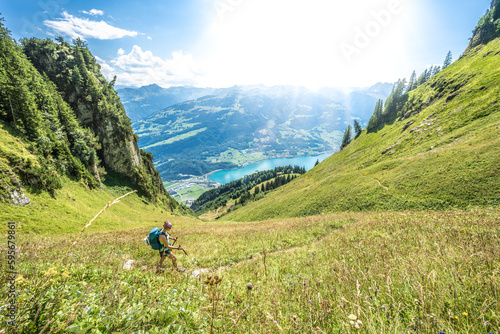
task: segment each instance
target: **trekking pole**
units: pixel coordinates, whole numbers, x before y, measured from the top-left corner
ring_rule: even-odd
[[[189,256],[187,252],[183,249],[181,245],[178,246],[181,247],[181,248],[185,254],[185,255]]]

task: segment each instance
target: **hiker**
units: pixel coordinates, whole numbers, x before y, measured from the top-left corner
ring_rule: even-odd
[[[184,269],[179,269],[177,265],[176,257],[170,250],[182,250],[182,246],[175,247],[171,246],[170,241],[170,236],[169,232],[172,228],[172,223],[165,221],[163,225],[163,229],[160,231],[159,236],[160,247],[159,252],[161,258],[157,267],[158,271],[165,270],[162,268],[164,260],[168,257],[172,260],[173,267],[179,271],[184,271]],[[177,238],[172,238],[173,240],[177,240]]]

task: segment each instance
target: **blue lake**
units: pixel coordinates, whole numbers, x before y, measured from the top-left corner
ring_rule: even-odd
[[[252,174],[258,171],[272,170],[276,167],[288,166],[288,165],[304,167],[307,171],[313,168],[317,160],[321,162],[330,156],[332,153],[315,156],[303,156],[291,158],[281,158],[267,159],[256,163],[250,164],[244,167],[238,169],[217,171],[209,176],[209,180],[223,184],[229,183],[244,177],[244,176]]]

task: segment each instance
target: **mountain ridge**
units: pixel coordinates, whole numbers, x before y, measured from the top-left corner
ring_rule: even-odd
[[[160,176],[152,162],[152,155],[139,148],[131,124],[113,87],[114,81],[108,83],[100,72],[100,67],[83,41],[77,39],[72,46],[59,37],[56,42],[34,38],[21,40],[21,45],[14,42],[5,26],[0,21],[0,52],[3,57],[0,63],[0,122],[6,136],[0,148],[0,169],[4,172],[0,181],[0,194],[3,202],[19,203],[19,198],[23,199],[23,188],[32,192],[50,192],[53,196],[62,188],[67,177],[82,182],[91,189],[102,188],[107,172],[116,173],[127,179],[151,202],[170,211],[184,208],[170,198],[164,187]],[[17,142],[25,149],[7,151],[10,144]]]
[[[370,88],[344,91],[336,89],[313,92],[304,87],[286,86],[235,86],[214,91],[214,94],[183,102],[166,108],[145,119],[133,123],[134,129],[140,138],[140,146],[151,150],[155,157],[157,166],[165,180],[178,180],[183,172],[176,167],[179,161],[187,161],[207,165],[206,172],[221,169],[230,169],[242,164],[268,158],[284,156],[313,155],[335,150],[339,142],[344,125],[359,116],[361,122],[366,122],[371,114],[371,105],[382,95],[389,94],[393,86],[381,83],[376,85],[374,91]],[[358,99],[357,114],[333,100],[342,97],[343,101],[354,99],[351,94],[361,94],[365,100]],[[220,163],[234,163],[233,167],[221,168]]]
[[[500,202],[500,136],[500,104],[499,97],[500,39],[497,38],[471,52],[467,52],[458,60],[425,83],[407,94],[407,102],[389,122],[371,132],[364,131],[340,152],[336,153],[304,175],[262,199],[227,215],[222,220],[252,221],[288,217],[296,217],[348,211],[427,210],[463,209],[472,206],[498,206]]]

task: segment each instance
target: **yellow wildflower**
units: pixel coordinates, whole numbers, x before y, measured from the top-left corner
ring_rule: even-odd
[[[464,316],[468,316],[468,313],[467,312],[463,312],[462,315]]]
[[[69,274],[67,270],[65,269],[61,275],[61,277],[65,279],[69,277]]]
[[[16,279],[15,280],[16,285],[21,286],[23,286],[27,284],[28,283],[28,279],[27,281],[22,275],[17,275]]]

